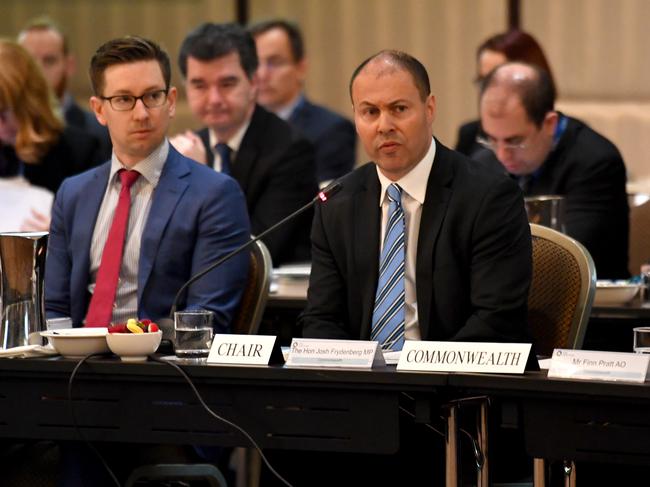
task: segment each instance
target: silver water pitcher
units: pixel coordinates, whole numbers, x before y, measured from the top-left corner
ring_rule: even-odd
[[[44,279],[45,261],[48,237],[48,232],[15,232],[11,233],[0,233],[0,276],[1,294],[0,309],[2,319],[0,323],[0,348],[4,349],[31,344],[42,344],[39,332],[45,329],[44,294]]]

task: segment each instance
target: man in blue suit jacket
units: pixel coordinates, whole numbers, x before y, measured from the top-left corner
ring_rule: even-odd
[[[314,145],[316,152],[317,178],[321,187],[351,171],[355,163],[356,139],[355,129],[351,121],[324,107],[311,102],[303,95],[303,87],[306,74],[306,63],[304,45],[302,35],[297,25],[283,20],[271,20],[254,25],[249,29],[255,39],[259,62],[257,73],[259,86],[258,103],[288,122],[308,139]]]
[[[159,319],[168,315],[177,291],[193,275],[249,239],[250,229],[244,197],[236,181],[178,154],[166,139],[168,125],[175,112],[176,88],[170,86],[170,65],[168,55],[151,41],[135,37],[128,37],[107,42],[99,48],[91,61],[90,74],[95,94],[90,101],[99,121],[108,127],[113,145],[112,161],[65,181],[57,194],[53,211],[46,269],[45,295],[47,316],[71,316],[74,326],[82,326],[90,305],[108,235],[121,187],[118,173],[123,170],[135,170],[141,174],[130,189],[131,203],[111,322],[120,322],[132,317]],[[228,261],[191,286],[179,304],[179,308],[202,308],[215,312],[215,329],[220,332],[227,331],[247,279],[248,257],[243,253]]]

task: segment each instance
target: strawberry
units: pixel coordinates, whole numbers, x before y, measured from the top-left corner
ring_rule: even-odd
[[[148,325],[147,330],[149,332],[155,332],[159,331],[159,328],[157,324],[152,322]]]
[[[112,325],[108,327],[108,332],[111,333],[128,333],[127,326],[125,323],[121,323],[113,325]]]
[[[149,319],[143,319],[139,321],[141,322],[140,323],[146,327],[149,327],[147,326],[153,322]]]

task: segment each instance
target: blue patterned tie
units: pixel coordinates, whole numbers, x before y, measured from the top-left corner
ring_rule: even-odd
[[[391,184],[387,190],[389,201],[389,208],[388,219],[380,261],[379,278],[373,314],[371,339],[378,341],[383,349],[398,350],[402,349],[404,341],[405,308],[405,290],[404,286],[405,264],[405,231],[404,214],[401,204],[401,188],[395,184]]]
[[[224,143],[217,143],[215,148],[220,157],[221,163],[221,172],[230,176],[231,172],[231,163],[230,159],[231,151],[230,147]]]

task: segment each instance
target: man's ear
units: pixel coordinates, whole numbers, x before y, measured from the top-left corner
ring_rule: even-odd
[[[559,118],[557,111],[551,111],[546,114],[543,122],[542,127],[546,135],[553,137]]]
[[[101,99],[95,96],[91,96],[89,100],[89,104],[97,119],[100,124],[106,126],[107,122],[104,116],[105,105]]]
[[[177,95],[178,92],[176,87],[172,86],[169,89],[167,96],[168,108],[170,118],[173,118],[175,115]]]

